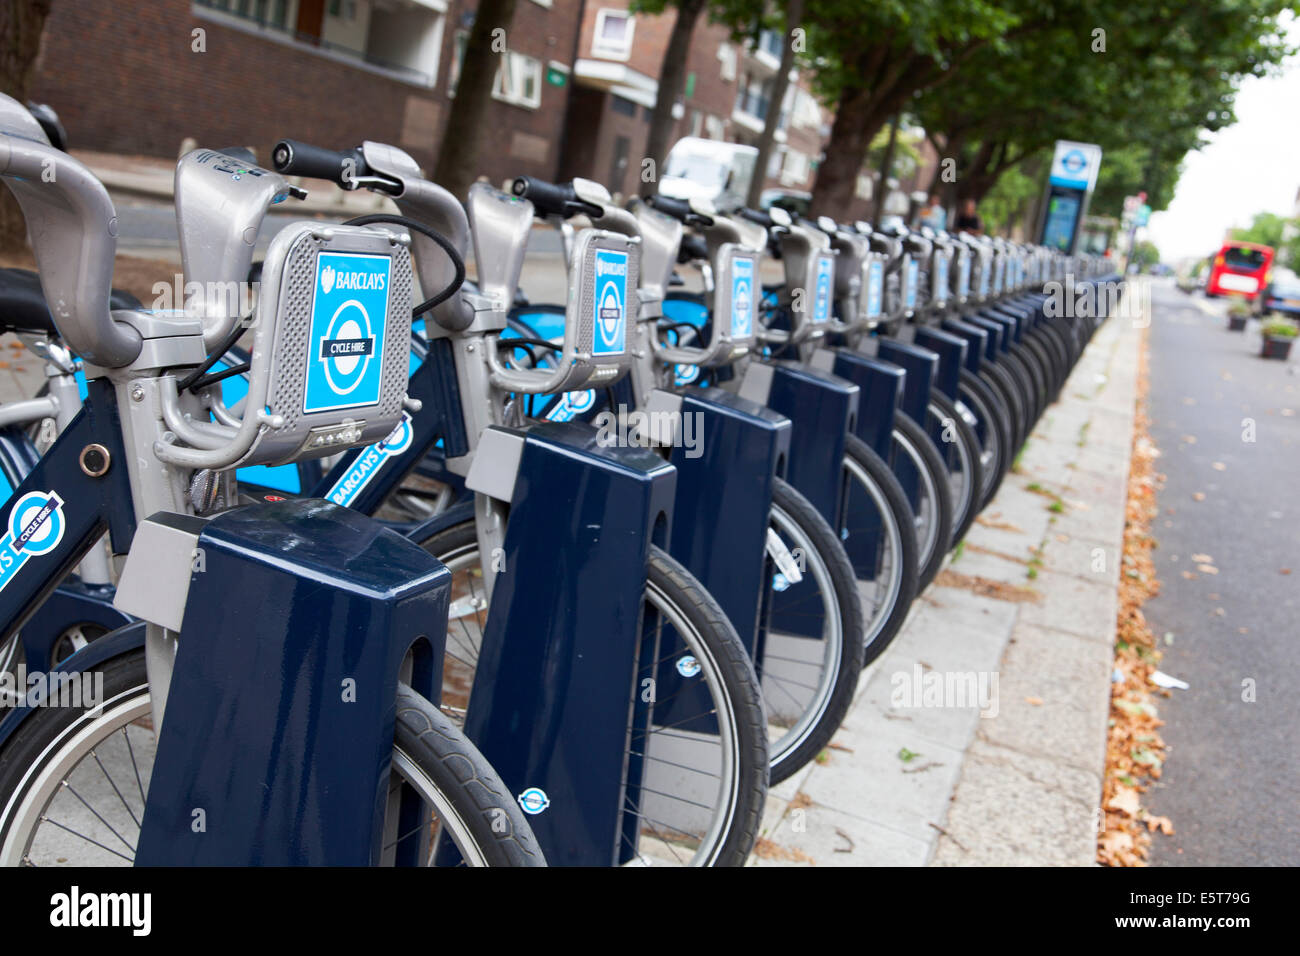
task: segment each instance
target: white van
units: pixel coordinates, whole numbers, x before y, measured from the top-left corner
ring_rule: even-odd
[[[686,137],[679,140],[669,152],[659,186],[659,194],[678,199],[708,199],[721,210],[730,210],[744,205],[754,173],[758,152],[755,147],[694,137]]]

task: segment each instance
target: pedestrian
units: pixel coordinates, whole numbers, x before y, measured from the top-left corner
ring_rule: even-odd
[[[956,220],[955,227],[958,232],[967,232],[976,235],[982,235],[984,231],[982,220],[976,210],[976,200],[967,198],[962,204],[961,211]]]
[[[919,225],[929,227],[937,232],[943,232],[946,228],[947,210],[942,206],[940,198],[937,194],[931,194],[928,198],[926,206],[920,212],[918,218]]]

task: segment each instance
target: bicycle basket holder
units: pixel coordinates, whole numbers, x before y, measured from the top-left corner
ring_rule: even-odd
[[[380,228],[298,223],[285,228],[269,243],[254,324],[254,341],[243,418],[237,425],[208,426],[201,431],[179,427],[174,415],[166,415],[170,426],[191,448],[166,445],[158,449],[159,457],[192,467],[222,468],[257,464],[274,465],[331,454],[355,446],[371,444],[389,435],[401,419],[406,395],[413,284],[408,236]]]

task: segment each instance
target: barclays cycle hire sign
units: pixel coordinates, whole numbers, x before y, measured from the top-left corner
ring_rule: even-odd
[[[752,333],[752,320],[754,284],[754,260],[747,258],[735,258],[732,264],[733,270],[731,304],[731,335],[733,339],[748,338]]]
[[[1089,192],[1094,188],[1102,156],[1101,148],[1097,145],[1065,141],[1057,141],[1050,176],[1050,184]]]
[[[381,390],[384,340],[391,274],[391,257],[379,255],[322,252],[317,259],[315,292],[312,307],[303,413],[324,412],[378,404]]]
[[[606,249],[597,249],[595,253],[595,269],[594,324],[592,354],[597,356],[621,354],[625,349],[628,258],[628,252]]]

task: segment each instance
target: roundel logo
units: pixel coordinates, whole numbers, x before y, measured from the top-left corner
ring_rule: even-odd
[[[61,509],[63,502],[55,492],[31,492],[20,498],[11,511],[8,529],[13,551],[32,556],[43,555],[55,549],[61,541],[65,527]]]
[[[617,281],[610,279],[605,282],[601,289],[597,308],[599,333],[602,341],[609,348],[616,349],[620,347],[619,337],[623,315],[623,305]]]
[[[536,815],[541,813],[549,807],[550,803],[549,799],[542,789],[535,787],[530,787],[520,794],[517,799],[522,809],[530,815]]]
[[[1087,161],[1085,155],[1079,150],[1075,149],[1068,152],[1062,159],[1062,165],[1066,171],[1076,174],[1082,171],[1087,165]]]
[[[413,438],[410,415],[405,412],[401,421],[387,437],[380,443],[382,451],[389,454],[399,454],[403,452],[411,445]]]
[[[674,367],[674,381],[677,386],[683,386],[688,385],[698,380],[700,376],[700,369],[698,366],[689,364],[676,364]]]
[[[375,341],[369,316],[362,304],[354,299],[349,299],[339,306],[333,314],[321,343],[320,358],[324,364],[325,377],[331,389],[338,395],[346,395],[353,391],[363,379],[374,352]],[[322,286],[333,285],[333,274],[329,266],[322,273]]]
[[[746,280],[741,279],[736,282],[733,300],[733,308],[741,322],[747,319],[751,308],[751,300],[749,284]]]
[[[567,398],[570,408],[574,413],[579,414],[587,412],[594,406],[596,398],[596,394],[594,390],[589,389],[578,392],[567,393]]]

